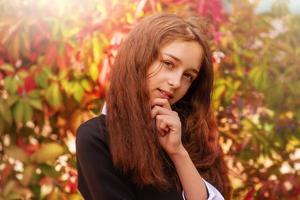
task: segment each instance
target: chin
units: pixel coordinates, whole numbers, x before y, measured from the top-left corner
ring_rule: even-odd
[[[170,100],[169,102],[171,106],[177,102],[175,102],[173,101],[175,100]]]

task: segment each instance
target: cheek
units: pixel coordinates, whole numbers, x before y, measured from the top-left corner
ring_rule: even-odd
[[[149,77],[147,81],[148,87],[153,89],[156,88],[160,87],[161,86],[165,83],[166,79],[163,75],[164,74],[160,72],[160,73],[155,74],[151,77]]]
[[[188,89],[188,87],[187,87],[183,89],[180,94],[180,98],[181,98],[187,93]]]
[[[149,90],[153,90],[151,89],[155,88],[156,82],[156,78],[154,77],[152,77],[148,79],[147,82]]]
[[[175,103],[181,99],[187,92],[189,88],[189,86],[184,87],[180,88],[181,89],[177,91],[175,96],[174,97],[176,98],[172,99],[175,101],[171,103],[173,104],[174,103]]]
[[[155,61],[148,69],[147,74],[147,78],[152,78],[154,77],[161,71],[162,67],[161,67],[159,62],[157,61]]]
[[[162,74],[160,70],[159,72],[156,68],[155,70],[153,70],[149,73],[147,75],[147,83],[149,88],[153,88],[158,86],[157,85],[161,84],[162,78]]]

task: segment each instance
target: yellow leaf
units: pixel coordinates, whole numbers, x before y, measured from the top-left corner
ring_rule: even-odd
[[[99,64],[101,60],[102,56],[103,52],[102,54],[102,49],[100,45],[100,42],[98,37],[94,36],[92,39],[93,51],[94,62],[95,64]]]
[[[56,186],[51,193],[46,197],[46,200],[53,200],[64,199],[63,196],[62,192],[59,190],[58,189]]]
[[[99,75],[99,71],[98,67],[96,63],[92,63],[89,69],[89,74],[94,82],[95,81],[96,81]]]
[[[26,166],[24,171],[23,173],[23,177],[21,181],[20,181],[23,186],[28,186],[28,184],[29,184],[35,169],[36,168],[32,165],[27,165],[29,166]]]
[[[20,148],[16,146],[9,146],[5,151],[7,155],[15,159],[23,162],[27,162],[28,158],[27,154]]]
[[[74,27],[69,29],[64,29],[62,30],[64,38],[65,37],[66,38],[70,38],[77,34],[80,30],[80,28],[78,27]]]
[[[134,23],[134,19],[132,15],[129,13],[126,14],[126,19],[129,24],[133,24]]]
[[[289,111],[285,113],[286,117],[290,119],[292,119],[294,115],[294,113],[290,111]]]
[[[100,45],[101,43],[102,49],[106,47],[110,44],[110,40],[107,38],[105,34],[101,33],[99,35],[101,41]]]
[[[9,180],[8,183],[6,183],[2,191],[2,193],[5,197],[6,196],[16,187],[17,183],[15,180]]]
[[[81,86],[79,82],[76,82],[74,85],[74,90],[73,95],[76,101],[79,102],[82,100],[84,94],[84,90],[82,86]]]
[[[156,6],[156,10],[157,12],[161,12],[162,11],[162,7],[160,3],[159,2]]]
[[[80,85],[81,83],[81,85],[85,90],[86,91],[91,92],[92,88],[92,86],[88,80],[85,79],[81,80]]]
[[[79,194],[81,193],[76,193],[78,194],[70,194],[68,197],[68,199],[73,200],[81,200],[84,198]]]

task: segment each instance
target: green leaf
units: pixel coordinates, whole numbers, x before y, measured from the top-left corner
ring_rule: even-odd
[[[228,86],[225,94],[225,101],[229,103],[231,101],[233,94],[234,96],[234,91],[231,87],[229,88]]]
[[[34,108],[38,110],[41,110],[42,112],[43,108],[42,101],[39,99],[28,99],[30,105]]]
[[[56,143],[52,142],[54,143],[48,143],[42,144],[41,148],[34,153],[31,158],[32,160],[33,161],[39,163],[51,162],[55,161],[56,158],[64,153],[64,148],[60,145]]]
[[[17,89],[18,85],[18,84],[20,81],[18,79],[10,77],[6,77],[4,80],[4,88],[11,94],[16,94]]]
[[[51,73],[47,67],[45,68],[36,76],[35,77],[35,81],[37,84],[39,86],[43,88],[47,88],[48,86],[49,74]]]
[[[7,98],[7,103],[9,107],[13,106],[20,97],[17,95],[12,95]]]
[[[61,92],[60,92],[58,83],[54,83],[47,89],[46,94],[47,101],[51,104],[50,105],[57,108],[58,107],[62,105],[62,99]]]
[[[33,98],[40,98],[40,92],[37,90],[34,90],[30,91],[27,95],[28,97]]]
[[[84,91],[81,85],[80,85],[77,81],[74,85],[73,95],[76,101],[79,102],[80,102],[84,94]]]
[[[264,77],[263,72],[264,74],[262,67],[260,66],[256,67],[254,67],[250,72],[249,77],[251,81],[253,81],[254,86],[259,89],[262,89],[263,81]]]
[[[53,103],[54,106],[58,106],[62,105],[62,98],[61,93],[59,87],[59,85],[58,84],[54,84],[53,87],[52,93]]]
[[[24,109],[23,100],[21,99],[19,99],[16,104],[13,108],[13,115],[14,119],[17,124],[22,123],[24,118]]]
[[[268,72],[265,70],[263,70],[261,80],[261,86],[260,84],[261,89],[267,89],[269,84],[267,83],[269,83]]]
[[[6,125],[5,121],[0,113],[0,132],[4,132],[5,128],[6,128],[5,125]]]
[[[33,112],[31,107],[28,101],[29,100],[27,100],[23,102],[24,110],[24,122],[27,122],[32,120]]]
[[[57,171],[55,169],[52,165],[49,165],[45,163],[44,163],[40,165],[40,167],[44,175],[54,177],[56,177],[60,175],[61,174]]]
[[[0,114],[7,124],[8,123],[10,126],[12,123],[12,114],[10,108],[4,100],[0,99]]]
[[[17,75],[18,78],[22,79],[26,78],[29,74],[28,71],[26,71],[22,70],[18,72]]]
[[[0,66],[0,69],[6,71],[7,72],[11,72],[11,73],[15,71],[15,70],[12,65],[8,64],[4,64]]]

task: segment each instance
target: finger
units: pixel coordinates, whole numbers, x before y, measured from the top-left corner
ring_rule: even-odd
[[[165,108],[171,110],[171,108],[170,104],[168,100],[163,98],[155,98],[154,100],[153,98],[151,105],[152,107],[156,106],[160,106]]]
[[[154,106],[151,111],[151,114],[152,118],[156,117],[158,115],[172,115],[175,113],[173,113],[174,111],[168,109],[160,106]]]
[[[180,125],[182,124],[178,125],[177,120],[173,117],[175,116],[165,115],[157,115],[156,118],[156,125],[158,130],[170,131],[173,127],[174,128],[178,126],[182,126]]]
[[[157,125],[157,129],[160,136],[165,136],[170,130],[168,126],[165,122],[159,122],[155,125]]]
[[[159,124],[159,129],[163,131],[169,131],[169,128],[167,123],[163,122]]]
[[[161,137],[162,137],[166,136],[169,132],[170,131],[166,131],[162,130],[160,131],[158,131],[158,135]]]

